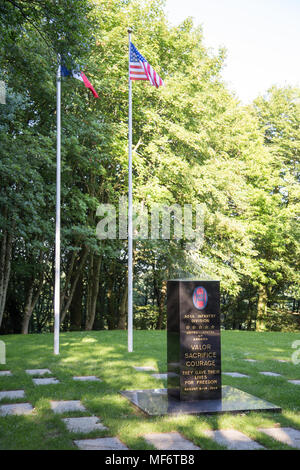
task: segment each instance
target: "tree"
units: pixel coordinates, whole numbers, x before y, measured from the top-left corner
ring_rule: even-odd
[[[256,247],[261,268],[261,275],[258,290],[258,318],[257,329],[263,329],[268,307],[281,295],[299,296],[299,230],[296,222],[299,209],[299,188],[300,108],[299,104],[300,90],[291,87],[283,88],[272,87],[264,98],[259,98],[254,101],[254,108],[259,120],[260,127],[264,134],[264,141],[272,156],[266,189],[263,194],[261,189],[257,189],[256,200],[257,213],[256,234]]]
[[[182,239],[139,239],[135,241],[134,298],[137,327],[162,328],[165,323],[165,279],[182,275],[220,278],[226,327],[251,327],[257,313],[264,312],[279,293],[287,293],[296,281],[296,264],[293,257],[297,250],[295,222],[296,200],[296,165],[298,157],[298,115],[290,97],[279,93],[276,99],[259,101],[252,107],[243,107],[229,92],[219,76],[226,53],[222,50],[213,56],[204,46],[202,28],[195,28],[190,18],[175,28],[168,25],[161,0],[141,1],[97,0],[93,2],[60,2],[56,11],[51,0],[41,3],[14,0],[1,7],[4,13],[5,29],[0,62],[1,76],[8,84],[8,104],[0,109],[1,159],[0,173],[5,182],[1,195],[1,254],[4,267],[0,273],[0,295],[5,329],[14,311],[23,324],[23,332],[49,330],[53,327],[52,311],[54,247],[56,106],[55,99],[56,53],[60,52],[67,66],[71,68],[76,64],[87,74],[101,97],[96,101],[79,82],[70,77],[62,80],[62,173],[61,316],[63,329],[126,328],[127,306],[127,241],[122,239],[98,240],[96,233],[98,204],[110,203],[118,207],[119,197],[127,195],[128,46],[127,27],[134,27],[133,42],[164,79],[166,86],[157,90],[145,82],[133,83],[133,144],[134,200],[150,213],[159,204],[169,206],[190,204],[194,219],[197,205],[202,203],[204,210],[204,244],[190,249],[186,233]],[[16,285],[21,286],[16,300],[14,291]]]

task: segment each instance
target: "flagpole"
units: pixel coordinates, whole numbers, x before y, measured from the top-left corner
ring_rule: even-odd
[[[61,225],[60,221],[61,189],[61,70],[60,55],[58,55],[57,85],[57,155],[56,178],[56,219],[55,242],[55,275],[54,298],[54,354],[59,355],[59,340],[60,318],[60,225]]]
[[[133,303],[132,299],[133,295],[133,271],[132,248],[133,244],[132,227],[132,83],[130,79],[130,55],[131,33],[131,29],[128,29],[129,48],[128,65],[128,80],[129,90],[128,97],[129,103],[128,126],[128,352],[133,352]]]

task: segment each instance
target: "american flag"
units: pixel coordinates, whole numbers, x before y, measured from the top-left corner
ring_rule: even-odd
[[[152,85],[157,87],[165,85],[163,81],[147,61],[140,53],[134,45],[130,42],[130,59],[129,66],[130,80],[149,80]]]

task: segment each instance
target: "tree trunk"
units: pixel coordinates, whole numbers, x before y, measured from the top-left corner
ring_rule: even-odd
[[[108,275],[109,277],[108,281],[107,296],[107,321],[109,330],[111,330],[115,329],[116,325],[115,299],[114,289],[115,275],[115,265],[113,261],[111,268],[111,270]]]
[[[64,291],[65,292],[61,300],[61,323],[63,322],[70,306],[78,281],[83,269],[88,255],[88,251],[87,247],[84,247],[81,252],[77,265],[76,271],[74,273],[75,264],[72,256],[71,265],[68,274],[66,278],[66,283]],[[69,289],[69,295],[65,294]],[[68,285],[66,285],[70,283],[70,288],[68,289]],[[72,271],[70,275],[70,270]],[[70,279],[70,282],[67,281]]]
[[[38,300],[43,287],[44,276],[42,273],[40,280],[39,285],[35,294],[34,296],[34,287],[35,279],[32,280],[28,293],[27,298],[25,305],[24,314],[23,321],[22,319],[21,332],[23,334],[28,334],[28,330],[30,319],[32,315],[35,306]]]
[[[10,277],[11,265],[12,243],[12,234],[7,231],[4,231],[1,245],[0,258],[0,328],[2,322],[6,301],[8,285]]]
[[[247,320],[247,330],[250,331],[251,331],[252,327],[252,312],[251,310],[252,304],[250,300],[251,299],[248,299],[248,303]]]
[[[63,308],[64,302],[67,297],[68,288],[71,281],[72,284],[72,278],[74,267],[74,266],[76,259],[76,252],[72,250],[72,254],[69,263],[68,267],[68,271],[67,271],[63,288],[61,289],[60,298],[60,310],[64,309]]]
[[[159,314],[156,328],[158,329],[162,329],[163,325],[164,313],[165,302],[167,290],[167,285],[165,281],[162,284],[161,292],[160,293],[160,297],[158,305]]]
[[[118,324],[117,328],[123,330],[127,329],[126,328],[127,307],[128,301],[128,283],[126,283],[125,286],[124,293],[121,300],[119,312],[119,317]]]
[[[90,270],[91,276],[89,276],[87,302],[87,314],[86,319],[85,330],[92,330],[95,318],[96,310],[97,300],[99,289],[99,284],[101,261],[101,256],[99,255],[91,254],[91,263]]]
[[[82,317],[83,305],[82,307],[83,293],[83,279],[82,272],[79,278],[69,309],[70,315],[70,331],[80,331],[81,329]]]
[[[267,288],[264,284],[259,286],[258,295],[257,315],[256,324],[256,331],[262,331],[265,329],[264,318],[266,316],[267,312]]]

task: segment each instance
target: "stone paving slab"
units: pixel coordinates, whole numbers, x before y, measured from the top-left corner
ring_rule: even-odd
[[[24,371],[27,373],[27,374],[32,376],[37,375],[52,374],[52,372],[48,369],[28,369]]]
[[[12,375],[11,371],[0,371],[0,377],[5,376],[12,376]]]
[[[264,449],[264,447],[251,439],[247,436],[241,432],[233,429],[228,430],[210,431],[205,431],[205,435],[210,438],[216,441],[219,445],[226,446],[230,450],[253,450]]]
[[[50,401],[50,405],[52,410],[57,414],[60,414],[68,412],[79,411],[87,411],[85,407],[81,403],[79,400],[71,400],[67,401]]]
[[[151,374],[151,376],[157,379],[167,380],[168,376],[168,374],[166,373],[154,373],[156,374]]]
[[[269,376],[281,376],[281,374],[272,372],[258,372],[262,375]]]
[[[12,404],[2,405],[0,407],[0,416],[15,415],[27,415],[32,413],[33,412],[33,408],[31,404],[27,403],[20,403],[16,404]]]
[[[236,372],[223,372],[223,374],[229,376],[237,378],[249,378],[249,375],[244,374]]]
[[[148,443],[153,445],[156,449],[161,450],[202,450],[190,441],[186,439],[180,434],[177,432],[170,432],[168,433],[148,433],[142,436]]]
[[[10,391],[1,391],[0,394],[0,400],[7,398],[9,399],[22,398],[26,395],[25,394],[24,390],[14,390]]]
[[[259,428],[258,430],[266,434],[274,439],[286,444],[292,447],[300,449],[300,431],[289,427],[284,427],[280,428]]]
[[[140,366],[142,367],[137,366],[133,366],[133,368],[137,371],[155,371],[157,370],[153,367],[149,366]]]
[[[99,378],[95,376],[75,376],[74,375],[73,380],[80,381],[94,381],[101,382],[103,381]]]
[[[283,363],[288,363],[289,361],[288,360],[280,359],[274,359],[278,362]]]
[[[246,359],[243,360],[245,361],[255,363],[259,361],[250,358],[246,358]]]
[[[288,380],[288,382],[296,385],[300,385],[300,380]]]
[[[79,449],[84,450],[128,450],[128,449],[118,438],[108,438],[87,439],[81,440],[75,440],[74,442]]]
[[[33,378],[33,382],[37,385],[45,385],[56,384],[60,383],[58,379],[54,378],[50,377],[52,378]]]
[[[107,430],[107,427],[106,427],[100,422],[98,417],[93,416],[91,417],[83,417],[67,418],[63,419],[66,425],[67,429],[71,432],[75,432],[88,433],[95,430]]]

